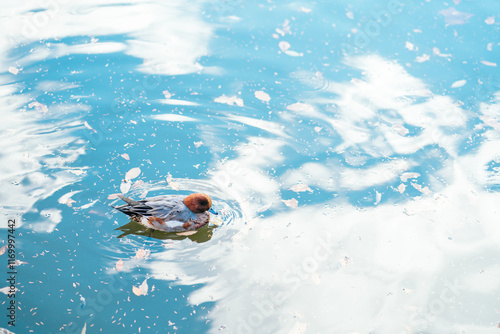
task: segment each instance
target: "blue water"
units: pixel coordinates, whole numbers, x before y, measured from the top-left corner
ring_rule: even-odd
[[[198,1],[188,5],[180,1],[74,3],[64,0],[34,1],[21,5],[2,3],[0,97],[2,104],[1,146],[2,224],[6,229],[8,219],[16,219],[17,275],[16,326],[10,326],[4,316],[0,327],[15,333],[345,333],[492,333],[498,329],[499,234],[500,144],[499,2],[495,1],[336,1],[298,2]],[[192,192],[208,192],[221,214],[195,235],[184,236],[156,232],[153,236],[112,208],[119,192],[135,199],[163,194],[188,194]],[[131,168],[140,168],[140,175],[124,181]],[[1,308],[10,304],[6,295]],[[2,246],[8,243],[5,229]],[[139,287],[148,294],[136,295]]]

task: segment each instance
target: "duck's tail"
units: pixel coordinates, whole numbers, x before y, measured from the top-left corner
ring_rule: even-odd
[[[121,212],[130,216],[135,215],[142,215],[146,214],[147,210],[151,209],[152,208],[148,206],[143,203],[136,201],[121,195],[118,195],[118,197],[127,203],[119,206],[115,206],[113,207]]]
[[[128,205],[133,206],[137,206],[142,205],[139,202],[126,197],[121,195],[119,195],[117,196],[128,204]]]

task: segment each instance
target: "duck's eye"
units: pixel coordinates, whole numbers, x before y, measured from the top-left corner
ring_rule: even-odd
[[[206,200],[202,200],[198,203],[202,206],[204,206],[208,205],[208,201]]]

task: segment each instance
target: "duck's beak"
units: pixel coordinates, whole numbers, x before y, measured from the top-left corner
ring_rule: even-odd
[[[219,212],[215,211],[212,207],[207,211],[216,215],[218,215],[218,213]]]

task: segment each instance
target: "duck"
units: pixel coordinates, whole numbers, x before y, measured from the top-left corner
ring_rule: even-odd
[[[128,215],[131,219],[152,230],[158,230],[166,232],[177,232],[192,231],[200,228],[208,224],[210,217],[210,212],[217,215],[218,214],[212,207],[212,201],[209,195],[202,193],[194,193],[187,196],[177,195],[163,195],[144,199],[137,201],[118,194],[118,197],[126,203],[122,205],[113,207],[117,210]]]

